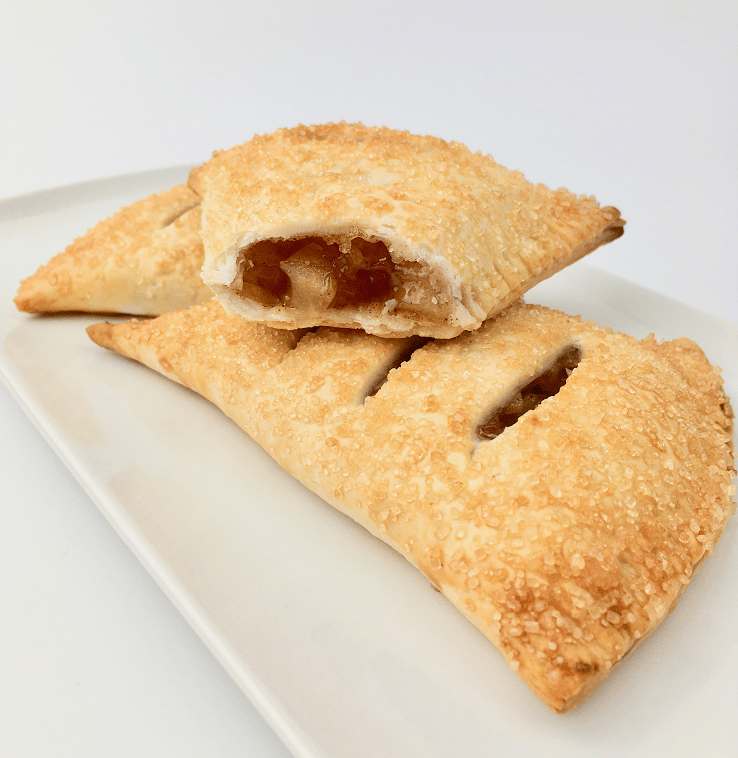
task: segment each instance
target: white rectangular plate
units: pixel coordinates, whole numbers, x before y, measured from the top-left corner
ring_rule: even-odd
[[[596,756],[716,755],[738,744],[738,633],[738,558],[736,526],[731,521],[720,544],[662,627],[616,670],[584,705],[566,716],[553,715],[508,668],[501,655],[401,557],[304,489],[213,407],[193,393],[90,343],[83,328],[100,318],[84,316],[33,317],[15,312],[12,300],[18,282],[90,226],[123,205],[184,180],[185,169],[172,169],[59,189],[0,203],[3,278],[0,293],[0,369],[6,384],[114,526],[239,685],[295,754],[311,758],[342,757],[452,758],[497,755]],[[699,343],[713,362],[723,367],[729,394],[738,398],[738,328],[580,263],[538,286],[527,298],[641,337],[653,331],[660,339],[687,335]]]

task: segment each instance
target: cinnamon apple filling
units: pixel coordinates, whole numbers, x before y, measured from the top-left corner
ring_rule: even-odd
[[[527,384],[517,391],[513,397],[503,405],[495,409],[476,428],[477,437],[481,440],[493,440],[507,428],[516,423],[519,418],[529,411],[534,409],[544,400],[557,394],[564,385],[582,358],[581,348],[571,344],[558,354],[549,367]]]
[[[260,241],[241,251],[240,282],[233,283],[241,295],[266,307],[281,306],[315,314],[330,309],[354,309],[375,305],[390,313],[405,315],[424,320],[437,320],[446,316],[450,309],[449,299],[438,296],[438,282],[432,282],[427,266],[419,263],[393,260],[385,242],[344,235],[331,238],[309,237],[297,239]]]

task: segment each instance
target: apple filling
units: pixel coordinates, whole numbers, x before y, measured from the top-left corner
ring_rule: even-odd
[[[494,439],[511,426],[525,413],[535,408],[544,400],[557,394],[564,385],[582,358],[581,350],[576,345],[570,345],[562,351],[544,371],[523,387],[505,404],[493,410],[489,416],[477,426],[476,432],[479,440],[489,440]]]
[[[244,297],[267,307],[283,306],[311,313],[323,312],[329,309],[356,309],[376,305],[386,312],[432,321],[445,318],[451,308],[447,296],[439,295],[441,289],[423,264],[407,261],[395,262],[384,242],[345,235],[332,238],[308,237],[297,239],[260,241],[241,251],[240,283],[234,282],[235,289]]]

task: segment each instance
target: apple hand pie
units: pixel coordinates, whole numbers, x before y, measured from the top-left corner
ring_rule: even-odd
[[[281,130],[220,153],[190,174],[189,185],[203,200],[204,279],[229,312],[281,328],[299,328],[320,325],[360,328],[375,335],[394,337],[418,335],[447,339],[474,328],[521,296],[529,288],[624,232],[618,209],[599,206],[594,199],[530,183],[522,176],[459,144],[388,129],[341,123]]]
[[[227,314],[216,300],[143,323],[98,324],[87,329],[94,342],[137,360],[208,398],[263,446],[289,473],[405,556],[500,649],[512,667],[551,708],[562,713],[582,701],[635,645],[653,631],[672,609],[700,563],[713,548],[733,510],[732,412],[719,375],[695,344],[683,339],[661,344],[652,338],[640,341],[545,308],[516,303],[477,330],[449,341],[382,339],[357,330],[320,329],[306,332],[277,330]]]
[[[35,313],[69,311],[120,313],[139,315],[158,315],[167,310],[188,306],[212,298],[213,293],[202,281],[200,273],[204,256],[200,232],[200,200],[185,184],[139,201],[99,223],[21,283],[15,301],[18,310]]]

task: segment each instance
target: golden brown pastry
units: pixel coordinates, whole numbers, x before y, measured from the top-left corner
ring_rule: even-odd
[[[105,312],[144,315],[158,315],[167,310],[191,305],[212,298],[212,292],[202,281],[200,274],[204,256],[200,232],[199,198],[184,184],[169,191],[151,196],[121,210],[98,224],[56,256],[20,285],[15,301],[18,310],[35,313],[65,311]]]
[[[206,253],[203,277],[229,312],[285,329],[324,325],[361,328],[379,336],[426,335],[445,339],[475,328],[535,284],[624,232],[618,209],[600,207],[594,199],[530,183],[522,176],[459,144],[388,129],[341,123],[281,130],[220,153],[190,175],[189,186],[203,198],[203,236]]]
[[[321,329],[305,333],[276,330],[229,315],[214,301],[144,323],[98,324],[87,329],[93,341],[143,363],[211,400],[305,485],[403,554],[502,651],[512,667],[553,710],[563,712],[580,703],[626,654],[667,616],[703,558],[712,550],[733,510],[732,412],[719,375],[695,344],[684,339],[660,344],[651,338],[640,341],[544,308],[516,303],[477,331],[443,342],[378,338],[356,330]]]

